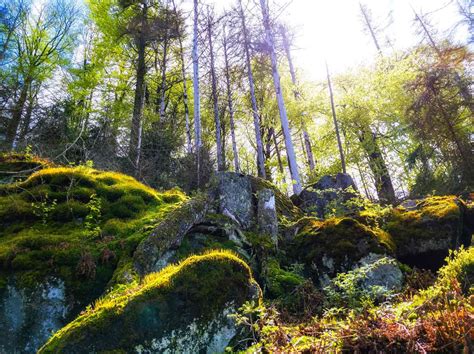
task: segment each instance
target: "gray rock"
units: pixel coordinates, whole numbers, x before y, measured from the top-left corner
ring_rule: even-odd
[[[66,300],[66,291],[64,282],[58,278],[50,277],[32,289],[26,289],[20,288],[17,284],[16,278],[12,276],[8,278],[7,286],[4,290],[0,292],[0,353],[35,353],[38,348],[45,343],[52,333],[63,327],[66,323],[66,317],[70,309]]]
[[[375,287],[381,287],[387,291],[397,291],[401,290],[403,283],[403,274],[398,266],[397,262],[393,257],[370,253],[368,255],[360,260],[358,267],[366,267],[365,277],[361,283],[361,287],[366,290]]]
[[[327,208],[330,203],[334,203],[341,208],[344,202],[358,195],[357,194],[357,189],[351,176],[347,174],[339,173],[335,176],[329,175],[323,177],[316,183],[305,188],[295,199],[295,204],[306,212],[315,214],[319,217],[324,218],[327,211]]]
[[[275,199],[275,193],[270,189],[263,189],[257,192],[258,205],[258,209],[257,213],[258,217],[258,224],[259,232],[265,234],[270,235],[273,242],[275,246],[277,246],[278,240],[278,222]]]
[[[254,217],[254,209],[252,201],[253,197],[251,183],[250,179],[246,175],[230,172],[220,172],[216,174],[217,184],[217,190],[218,212],[229,217],[235,221],[244,229],[249,229],[253,223]]]

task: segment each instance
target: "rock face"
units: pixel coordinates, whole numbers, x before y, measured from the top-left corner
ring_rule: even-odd
[[[275,193],[270,189],[263,189],[258,192],[257,196],[258,202],[258,209],[257,213],[258,217],[258,228],[260,233],[266,234],[270,236],[275,246],[277,246],[278,240],[278,222],[275,199]]]
[[[230,172],[221,172],[216,175],[217,181],[218,212],[229,217],[234,220],[244,229],[250,228],[254,219],[254,211],[252,189],[249,177],[244,175]]]
[[[0,291],[0,352],[5,353],[35,353],[38,348],[46,342],[53,332],[58,330],[66,324],[66,317],[70,309],[66,300],[66,291],[64,282],[59,279],[51,277],[39,284],[33,289],[28,289],[19,288],[14,277],[9,277],[6,288]]]
[[[130,287],[122,292],[111,293],[94,307],[55,334],[39,352],[44,353],[76,353],[110,351],[146,353],[156,352],[163,353],[207,353],[222,352],[238,331],[233,322],[227,315],[234,312],[247,300],[260,300],[260,292],[247,265],[231,253],[220,251],[215,251],[202,256],[193,256],[176,266],[171,266],[159,272],[147,276],[142,284]]]
[[[357,195],[356,193],[357,189],[351,176],[347,174],[339,173],[335,176],[325,175],[315,184],[305,188],[294,200],[295,204],[305,211],[305,212],[312,213],[321,218],[325,216],[327,207],[330,203],[334,203],[339,206],[343,203]]]
[[[465,230],[463,226],[467,221],[460,203],[454,196],[445,196],[443,197],[430,197],[422,200],[406,201],[393,210],[386,227],[396,245],[396,255],[401,262],[414,266],[436,270],[441,266],[450,249],[456,249],[462,244],[466,246],[470,244],[471,232]]]

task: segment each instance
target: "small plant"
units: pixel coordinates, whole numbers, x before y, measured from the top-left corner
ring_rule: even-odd
[[[56,208],[57,204],[57,200],[55,199],[50,202],[47,193],[43,201],[39,202],[33,202],[31,205],[33,210],[33,214],[39,218],[40,218],[43,225],[46,225],[47,223],[50,219],[53,212]]]
[[[87,204],[88,213],[85,219],[85,223],[84,224],[86,236],[93,238],[97,237],[101,235],[101,231],[100,224],[102,216],[101,211],[101,200],[96,194],[92,194],[88,203]]]

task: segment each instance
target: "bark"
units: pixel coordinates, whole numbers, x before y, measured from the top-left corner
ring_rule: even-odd
[[[20,126],[21,120],[26,102],[28,98],[28,94],[31,84],[32,80],[30,77],[26,77],[25,81],[21,89],[19,97],[12,111],[12,116],[8,124],[6,129],[5,148],[7,150],[13,149],[19,126]]]
[[[192,142],[190,125],[189,110],[188,96],[187,89],[187,82],[183,48],[182,37],[178,34],[179,51],[181,64],[181,71],[183,82],[183,101],[185,113],[185,119],[186,141],[186,149],[188,154],[192,153]],[[173,8],[175,13],[177,13],[176,5],[174,0],[173,1]]]
[[[395,194],[392,182],[381,150],[378,143],[376,134],[368,128],[362,128],[359,132],[358,136],[362,146],[367,154],[369,165],[375,180],[375,185],[380,202],[385,203],[390,203],[392,204],[396,202]]]
[[[226,82],[227,96],[227,100],[229,113],[230,123],[230,129],[232,146],[233,154],[234,166],[235,172],[240,173],[240,166],[237,147],[236,140],[235,132],[234,113],[233,101],[231,88],[229,63],[227,37],[226,38],[225,26],[224,29],[224,34],[223,45],[224,49],[225,71]]]
[[[266,35],[267,45],[270,52],[270,56],[272,65],[272,71],[274,84],[280,115],[280,119],[285,141],[285,143],[290,171],[292,179],[293,190],[295,194],[299,194],[302,190],[300,178],[293,144],[286,110],[282,92],[279,73],[277,67],[277,60],[275,51],[273,34],[270,26],[270,22],[266,0],[260,0],[261,8]]]
[[[165,113],[165,107],[166,83],[167,60],[168,48],[169,44],[168,31],[169,30],[165,29],[165,33],[166,32],[163,44],[163,57],[161,67],[161,84],[159,88],[159,120],[163,120]]]
[[[328,67],[326,63],[327,80],[330,97],[331,108],[336,135],[338,147],[340,155],[341,165],[343,173],[346,173],[346,166],[344,153],[342,145],[341,137],[340,136],[338,124],[335,107],[331,80]]]
[[[245,16],[242,4],[242,0],[239,0],[240,13],[242,28],[244,39],[244,46],[245,62],[249,84],[250,94],[252,109],[255,133],[256,137],[257,155],[257,161],[258,175],[262,178],[266,178],[265,164],[262,139],[260,129],[260,125],[259,112],[256,99],[255,92],[255,87],[251,64],[249,45],[248,35]]]
[[[290,72],[291,77],[294,88],[294,96],[296,100],[300,99],[300,95],[297,86],[296,72],[295,71],[292,59],[289,42],[283,25],[281,28],[281,32],[283,40],[283,44],[287,58],[289,66]],[[308,134],[304,120],[303,116],[301,120],[302,125],[302,129],[304,144],[304,151],[306,152],[306,156],[308,164],[310,171],[314,171],[315,167],[315,162],[313,152],[312,153],[311,141]]]
[[[376,35],[371,22],[367,8],[366,8],[361,4],[363,3],[359,3],[360,9],[367,27],[371,36],[375,46],[380,55],[382,55],[382,51],[377,39]]]
[[[286,179],[285,177],[283,165],[281,157],[281,155],[278,143],[275,132],[274,128],[272,131],[272,133],[273,141],[275,146],[275,150],[276,152],[279,169],[280,172],[283,178],[283,182],[286,183]]]
[[[139,172],[141,150],[142,132],[142,117],[145,92],[145,78],[146,70],[145,55],[146,43],[144,38],[141,35],[137,40],[138,61],[136,71],[136,83],[131,130],[130,137],[129,158],[133,165],[135,176],[138,176]]]
[[[201,137],[201,129],[200,106],[199,76],[199,68],[198,45],[198,0],[194,0],[194,13],[193,36],[193,49],[192,53],[193,65],[193,78],[194,100],[194,115],[195,137],[195,147],[197,162],[197,186],[200,187],[201,163],[201,148],[202,144]]]
[[[218,102],[217,87],[217,81],[215,69],[215,63],[213,47],[212,36],[212,26],[211,17],[208,12],[207,27],[208,41],[210,53],[210,69],[211,79],[212,95],[214,118],[215,124],[216,146],[217,163],[218,167],[218,171],[224,171],[225,169],[223,155],[222,143],[221,134],[221,124],[219,114]]]

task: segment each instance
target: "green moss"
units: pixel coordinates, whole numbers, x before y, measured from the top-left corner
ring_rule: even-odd
[[[353,219],[349,218],[334,218],[323,221],[312,218],[303,218],[294,225],[299,231],[294,240],[289,246],[289,253],[292,259],[300,260],[305,264],[310,273],[313,273],[313,264],[317,265],[320,269],[326,269],[329,273],[334,275],[340,271],[344,271],[347,266],[349,266],[371,252],[380,254],[387,253],[393,253],[394,249],[394,245],[389,235],[384,231],[364,225]],[[330,268],[324,264],[324,259],[331,259],[332,265]],[[319,275],[311,274],[317,278]]]
[[[296,288],[304,283],[306,279],[300,275],[288,270],[281,269],[279,262],[275,258],[271,258],[266,262],[265,273],[266,285],[270,298],[282,298],[287,296],[291,296],[291,294]]]
[[[18,181],[24,179],[33,172],[42,168],[48,167],[53,165],[49,160],[40,158],[29,154],[17,153],[0,153],[0,183],[7,183],[15,180]]]
[[[169,266],[158,273],[149,274],[140,284],[134,284],[114,291],[95,303],[90,309],[60,330],[40,349],[38,353],[52,353],[76,351],[93,351],[123,350],[129,353],[136,346],[154,338],[159,338],[174,329],[183,328],[197,317],[201,323],[211,319],[230,302],[234,302],[234,306],[239,306],[250,297],[254,281],[249,267],[239,258],[231,253],[223,251],[215,251],[204,255],[190,257],[177,265]],[[99,342],[93,338],[102,338]]]
[[[121,258],[131,256],[137,245],[163,218],[187,197],[178,191],[173,191],[173,197],[162,198],[162,194],[123,174],[99,171],[84,167],[56,167],[46,168],[34,173],[25,181],[0,186],[0,271],[18,274],[21,286],[33,287],[46,276],[55,275],[66,281],[66,287],[77,303],[84,305],[100,295],[111,278],[117,264]],[[90,200],[98,199],[99,210],[95,212],[93,220],[87,218],[91,211]],[[85,266],[82,260],[87,254],[90,270],[86,272],[80,269]],[[115,203],[126,209],[126,213],[113,213]],[[86,230],[91,227],[97,228],[99,232],[98,236],[92,236]],[[94,224],[89,227],[84,223],[88,220]]]

